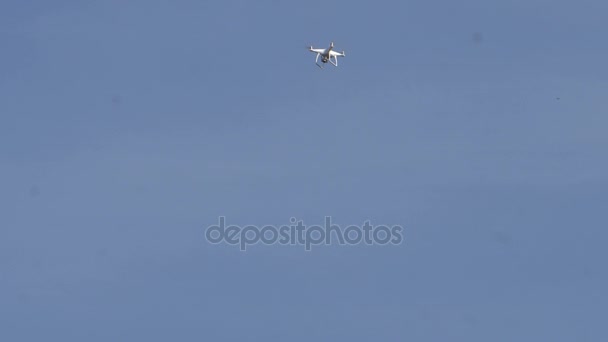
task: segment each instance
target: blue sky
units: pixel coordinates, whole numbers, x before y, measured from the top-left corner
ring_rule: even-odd
[[[433,341],[604,341],[608,337],[603,327],[608,287],[605,217],[608,207],[608,118],[608,80],[605,14],[608,4],[601,1],[417,1],[333,2],[219,1],[4,1],[0,5],[0,306],[0,340],[15,341],[61,340],[66,341],[266,340]],[[203,231],[221,215],[237,225],[287,224],[292,216],[317,225],[328,215],[339,225],[371,223],[403,226],[405,239],[401,246],[324,246],[308,252],[297,246],[253,246],[244,253],[232,246],[207,244]],[[338,68],[317,69],[307,45],[323,46],[332,41],[347,54]]]

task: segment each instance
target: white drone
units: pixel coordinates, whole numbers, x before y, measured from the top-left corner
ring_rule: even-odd
[[[324,49],[317,49],[310,46],[308,50],[317,54],[315,62],[318,67],[323,68],[323,64],[329,62],[333,65],[337,67],[338,65],[338,57],[345,57],[345,51],[339,52],[333,51],[334,45],[332,41],[329,47]],[[318,64],[319,58],[321,57],[322,64]],[[332,59],[333,56],[333,61]]]

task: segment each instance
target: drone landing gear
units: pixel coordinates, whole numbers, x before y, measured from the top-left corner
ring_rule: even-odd
[[[315,58],[315,63],[319,68],[323,69],[323,65],[321,65],[318,63],[320,55],[320,53],[317,53],[316,60]]]

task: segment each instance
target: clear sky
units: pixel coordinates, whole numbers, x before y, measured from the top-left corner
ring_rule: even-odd
[[[326,2],[134,0],[83,1],[2,0],[0,12],[0,341],[406,341],[606,341],[607,293],[608,134],[607,1],[444,1],[330,1]],[[406,239],[398,246],[323,246],[306,253],[300,246],[252,246],[246,253],[233,246],[207,244],[203,231],[221,215],[236,225],[287,224],[292,216],[317,225],[329,214],[337,224],[400,224]],[[338,68],[318,69],[307,46],[325,47],[330,41],[346,53]]]

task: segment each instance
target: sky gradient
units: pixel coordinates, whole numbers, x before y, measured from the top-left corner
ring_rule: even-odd
[[[0,283],[0,341],[195,341],[206,340],[327,341],[604,341],[608,283],[606,215],[608,211],[608,91],[606,1],[372,1],[288,2],[266,1],[77,1],[5,0],[0,3]],[[207,244],[204,231],[222,216],[237,225],[284,225],[293,217],[318,225],[329,215],[339,225],[371,223],[404,226],[404,242],[397,246],[322,246],[307,252],[300,246],[253,246],[243,253],[235,246]],[[331,41],[347,54],[338,67],[317,68],[307,46],[325,47]]]

